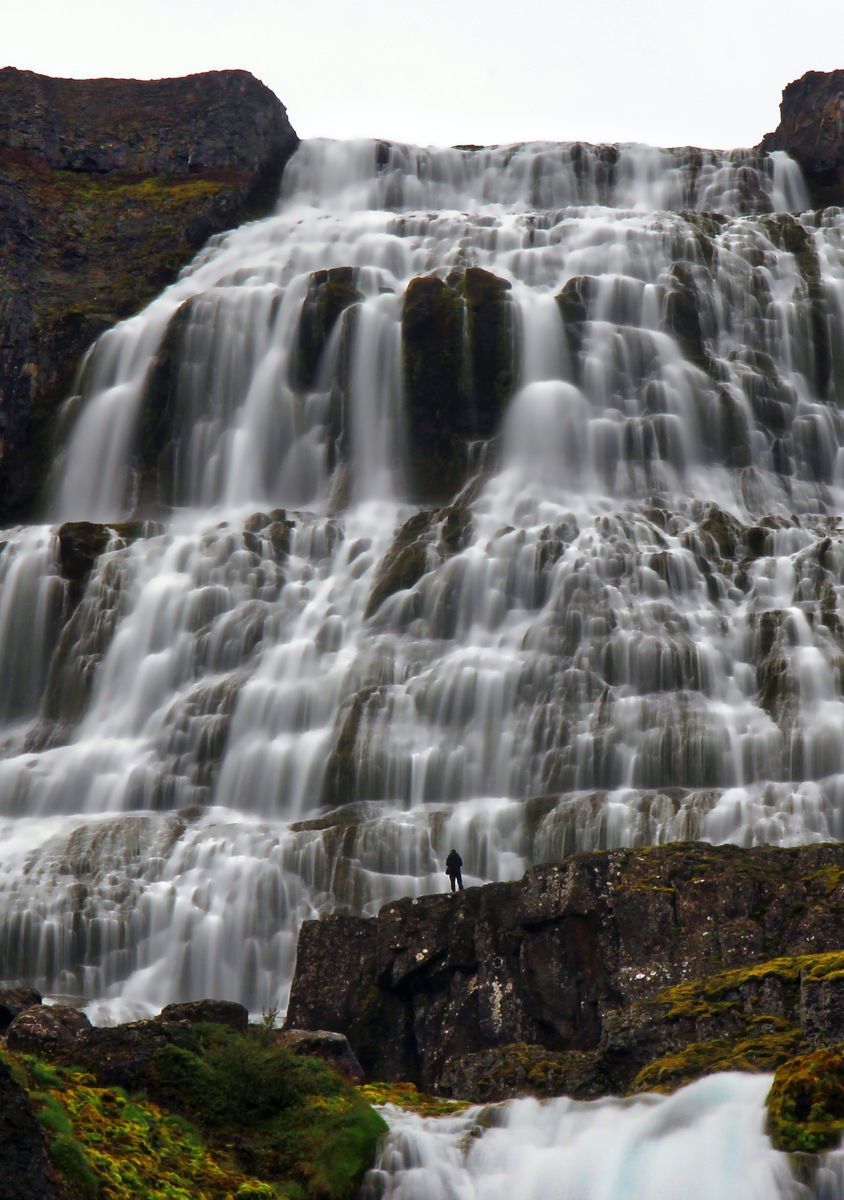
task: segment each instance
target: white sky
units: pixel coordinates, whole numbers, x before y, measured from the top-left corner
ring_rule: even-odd
[[[844,0],[415,0],[122,0],[8,0],[0,25],[0,61],[52,75],[162,77],[216,68],[243,67],[261,78],[283,100],[299,136],[378,136],[432,144],[504,142],[537,138],[597,141],[635,140],[665,145],[689,143],[724,148],[753,144],[777,123],[781,88],[806,71],[844,67]]]

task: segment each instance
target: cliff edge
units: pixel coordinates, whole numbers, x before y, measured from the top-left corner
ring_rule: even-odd
[[[283,167],[299,142],[282,105],[271,91],[246,71],[216,71],[180,78],[149,81],[106,79],[84,80],[55,79],[12,68],[0,70],[0,514],[4,521],[29,518],[49,467],[56,410],[69,393],[80,357],[94,338],[116,321],[132,314],[162,290],[211,235],[268,212],[275,201]]]
[[[772,1070],[783,1062],[839,1040],[844,1026],[844,953],[841,936],[844,901],[844,845],[828,844],[788,849],[681,844],[579,855],[529,870],[522,880],[390,903],[373,919],[337,915],[303,924],[286,1026],[344,1032],[369,1078],[413,1081],[424,1089],[482,1101],[522,1094],[568,1094],[583,1098],[647,1090],[670,1090],[701,1075],[725,1069]]]

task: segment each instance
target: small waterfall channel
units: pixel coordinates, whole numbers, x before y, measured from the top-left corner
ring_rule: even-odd
[[[789,845],[844,836],[844,546],[841,523],[844,474],[844,214],[808,211],[798,167],[781,154],[539,144],[456,150],[305,142],[288,165],[276,214],[211,241],[180,279],[144,310],[101,336],[84,361],[41,525],[4,531],[0,540],[0,976],[85,1000],[95,1020],[119,1019],[204,995],[243,1001],[253,1012],[286,1002],[300,921],[338,908],[371,914],[390,898],[439,890],[448,845],[460,845],[468,883],[518,878],[528,865],[580,850],[686,839]]]
[[[801,1168],[772,1147],[764,1132],[764,1099],[772,1077],[728,1073],[706,1078],[670,1096],[645,1096],[632,1100],[608,1100],[585,1103],[562,1099],[540,1102],[526,1098],[488,1109],[471,1109],[451,1117],[422,1118],[387,1105],[384,1114],[391,1128],[384,1142],[376,1168],[369,1173],[363,1189],[365,1200],[556,1200],[725,1200],[836,1200],[844,1194],[844,1150],[829,1153]]]

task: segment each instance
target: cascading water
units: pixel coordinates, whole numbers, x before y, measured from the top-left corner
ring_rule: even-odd
[[[519,877],[527,865],[584,849],[690,838],[785,845],[844,836],[844,742],[841,509],[844,352],[844,219],[838,209],[792,217],[806,205],[798,168],[782,155],[547,145],[437,151],[375,143],[312,143],[290,160],[278,214],[214,240],[175,284],[140,314],[103,335],[84,363],[71,433],[54,474],[50,521],[112,524],[8,532],[0,557],[3,757],[0,761],[0,976],[83,998],[102,1020],[208,994],[260,1008],[285,1001],[301,919],[338,907],[371,913],[388,898],[440,889],[447,846],[460,845],[469,882]],[[414,385],[408,282],[437,274],[423,318],[447,314],[454,391],[466,408],[430,414]],[[468,485],[442,507],[421,509],[415,484],[428,470],[429,495],[445,477]],[[419,428],[436,437],[454,421],[454,462],[419,454]],[[490,416],[488,365],[498,363],[503,416]],[[99,536],[87,561],[67,567],[66,546]],[[468,290],[492,279],[500,299],[485,308]]]
[[[522,1200],[669,1200],[682,1196],[698,1200],[838,1200],[844,1180],[844,1151],[821,1156],[802,1182],[794,1178],[787,1155],[774,1150],[764,1132],[764,1099],[772,1077],[723,1074],[701,1080],[670,1097],[656,1096],[585,1103],[562,1099],[541,1103],[527,1098],[488,1110],[471,1109],[447,1118],[423,1118],[386,1106],[385,1114],[391,1127],[376,1166],[367,1177],[363,1191],[365,1200],[501,1200],[514,1196]]]

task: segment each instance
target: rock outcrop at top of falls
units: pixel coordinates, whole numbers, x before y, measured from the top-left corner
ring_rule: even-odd
[[[283,167],[299,141],[279,100],[247,71],[215,71],[182,78],[149,81],[110,79],[81,80],[55,79],[8,67],[0,72],[0,221],[3,227],[0,267],[3,302],[0,315],[0,510],[6,520],[28,515],[46,476],[56,408],[68,396],[81,354],[100,332],[137,310],[169,283],[210,235],[267,212],[275,201]]]
[[[817,207],[844,204],[844,69],[829,72],[810,71],[784,88],[780,107],[780,122],[776,130],[766,135],[760,146],[767,151],[784,150],[797,160],[803,170],[813,204]]]
[[[844,1026],[844,951],[840,948],[844,898],[844,847],[837,843],[785,849],[677,844],[658,848],[582,854],[528,871],[521,881],[390,903],[370,920],[340,914],[303,924],[287,1022],[292,1027],[331,1029],[347,1035],[368,1076],[412,1080],[425,1089],[483,1101],[521,1094],[569,1094],[582,1098],[632,1091],[670,1090],[700,1075],[724,1069],[770,1070],[790,1058],[841,1039]]]

